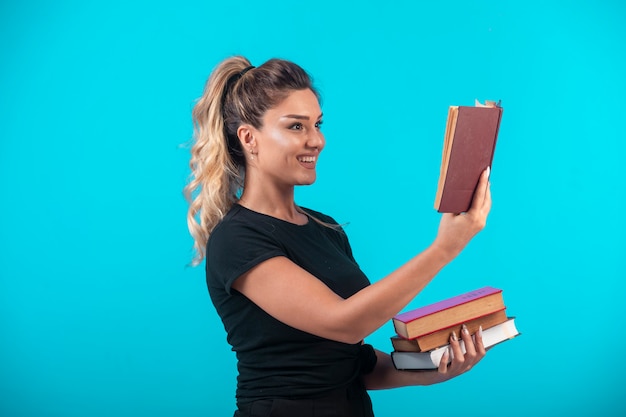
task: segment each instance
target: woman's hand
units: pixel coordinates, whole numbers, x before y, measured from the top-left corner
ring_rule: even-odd
[[[450,353],[446,352],[441,359],[438,369],[430,371],[423,371],[413,372],[396,369],[390,355],[376,350],[377,362],[373,372],[362,376],[368,390],[396,388],[398,387],[435,384],[447,381],[468,371],[480,361],[485,355],[485,349],[483,343],[481,330],[472,337],[464,326],[461,335],[466,352],[462,352],[460,341],[454,337],[450,337],[450,348],[454,358],[450,362]]]
[[[469,333],[465,325],[460,333],[465,347],[465,353],[462,352],[459,340],[454,332],[450,338],[450,349],[446,352],[441,359],[438,369],[439,376],[444,380],[448,380],[464,373],[468,371],[480,361],[485,355],[485,350],[482,338],[482,328],[472,337]],[[452,351],[453,360],[448,364],[450,357],[450,350]]]
[[[484,228],[489,213],[491,208],[491,197],[489,179],[489,167],[481,175],[470,209],[466,213],[460,214],[447,213],[443,214],[440,222],[438,234],[435,240],[434,245],[442,250],[452,258],[459,254],[462,250],[476,234]]]

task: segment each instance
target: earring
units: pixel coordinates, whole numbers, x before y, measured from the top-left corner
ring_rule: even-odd
[[[251,157],[250,156],[251,160],[254,160],[254,156],[255,154],[252,149],[249,150]]]

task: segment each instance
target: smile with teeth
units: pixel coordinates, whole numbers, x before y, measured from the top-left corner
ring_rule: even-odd
[[[314,156],[303,156],[298,158],[298,160],[301,162],[308,163],[312,163],[316,161],[316,157]]]

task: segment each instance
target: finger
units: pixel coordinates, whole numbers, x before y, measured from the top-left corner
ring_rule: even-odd
[[[477,332],[476,332],[474,336],[475,344],[476,351],[479,356],[482,357],[486,354],[486,350],[484,346],[483,337],[482,338],[483,334],[482,326],[479,326],[479,328]]]
[[[461,335],[465,349],[464,361],[463,365],[465,370],[467,370],[474,366],[481,358],[478,354],[475,345],[474,341],[466,325],[462,325]]]
[[[461,336],[464,343],[465,349],[465,353],[466,359],[471,358],[475,358],[476,354],[476,350],[472,338],[466,325],[464,324],[461,331]]]
[[[453,357],[452,362],[452,366],[457,365],[462,365],[464,361],[464,355],[460,345],[459,339],[457,337],[456,332],[453,331],[450,340],[450,347],[452,351],[452,355]]]
[[[492,205],[492,201],[490,187],[490,183],[488,183],[483,204],[483,208],[487,214],[490,210]]]
[[[446,374],[448,365],[450,358],[450,356],[449,349],[446,349],[440,361],[438,368],[438,372],[442,374]]]
[[[480,192],[481,196],[483,196],[483,199],[481,207],[484,206],[487,200],[490,199],[490,167],[487,167],[483,172],[479,180],[479,186],[481,187]]]
[[[490,169],[489,167],[483,171],[480,177],[473,199],[470,209],[478,210],[484,205],[487,192],[489,185],[489,177]]]

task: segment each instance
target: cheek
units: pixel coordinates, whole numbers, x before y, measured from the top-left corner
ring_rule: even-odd
[[[280,129],[276,129],[268,132],[264,142],[264,147],[266,151],[277,154],[283,153],[287,153],[292,144],[293,140],[289,134],[290,133]]]

